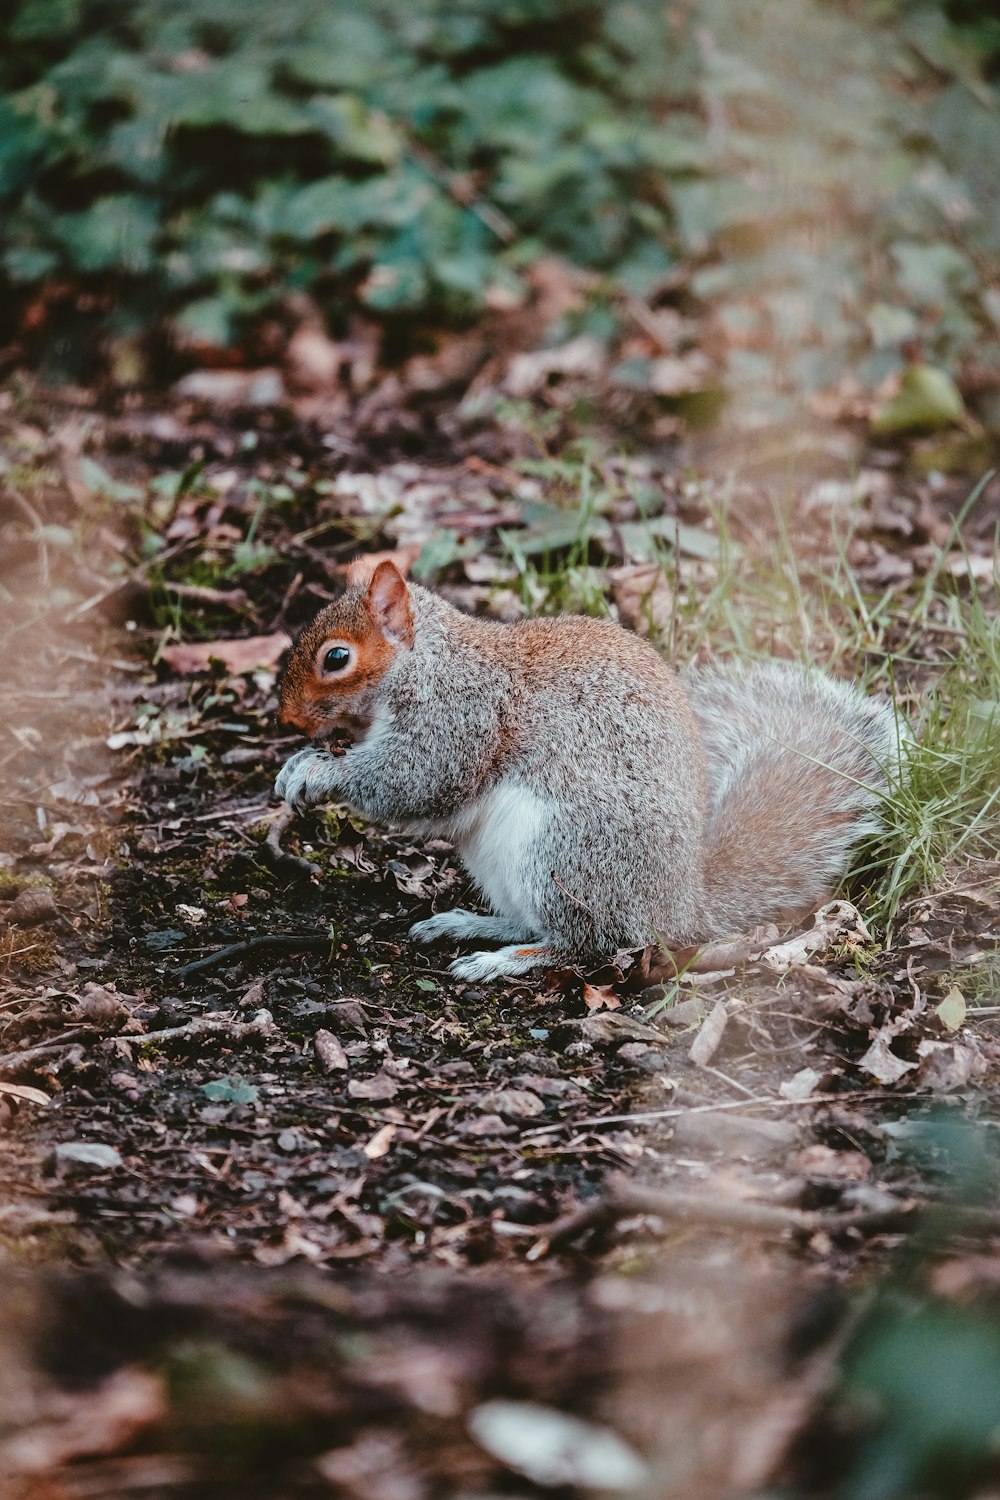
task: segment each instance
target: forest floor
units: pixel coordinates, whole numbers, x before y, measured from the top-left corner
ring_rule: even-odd
[[[0,1259],[0,1500],[325,1495],[377,1500],[615,1493],[649,1497],[995,1495],[1000,1262],[997,748],[1000,654],[996,596],[1000,429],[994,272],[963,243],[995,172],[996,115],[967,84],[903,46],[907,70],[885,78],[883,35],[831,7],[810,7],[792,70],[762,23],[728,55],[705,34],[707,179],[676,188],[690,255],[649,298],[619,296],[552,259],[526,273],[530,299],[391,365],[362,318],[338,341],[305,315],[273,368],[198,368],[155,391],[42,387],[21,365],[0,391],[3,611],[0,831]],[[469,898],[451,848],[402,838],[331,809],[292,820],[270,795],[276,771],[298,743],[275,726],[275,679],[290,636],[337,592],[358,553],[385,553],[463,608],[500,616],[582,609],[646,632],[676,662],[770,655],[808,660],[895,698],[920,735],[919,773],[840,899],[800,932],[767,933],[675,967],[659,948],[512,984],[469,985],[449,976],[450,950],[417,950],[405,936],[414,919]],[[934,243],[909,197],[899,210],[900,242],[874,252],[870,224],[889,232],[880,172],[948,221]],[[926,150],[909,112],[926,113],[947,171],[900,170],[896,134]],[[768,237],[773,193],[809,191]],[[830,56],[842,61],[852,109],[830,87]],[[854,372],[859,341],[871,343],[864,382]],[[726,40],[733,7],[712,12]]]
[[[330,811],[289,822],[269,790],[291,741],[274,727],[274,677],[288,635],[335,591],[350,555],[389,550],[464,606],[503,614],[610,599],[626,623],[657,622],[681,659],[704,654],[704,620],[722,596],[758,649],[787,650],[802,623],[774,603],[784,556],[796,558],[795,597],[837,572],[836,528],[858,586],[893,578],[893,602],[856,670],[876,677],[913,622],[912,594],[946,566],[953,583],[896,666],[899,703],[911,713],[949,655],[948,609],[990,554],[1000,483],[988,484],[959,541],[951,521],[970,485],[913,479],[899,451],[862,449],[854,479],[840,480],[845,429],[815,429],[798,454],[794,496],[772,466],[672,440],[624,460],[609,436],[574,450],[561,395],[542,420],[521,408],[464,432],[449,405],[396,385],[393,423],[212,406],[177,393],[160,404],[92,404],[24,390],[4,411],[5,455],[40,523],[7,557],[13,611],[7,638],[0,1095],[4,1119],[6,1495],[317,1494],[340,1488],[363,1497],[647,1486],[686,1495],[748,1492],[772,1480],[826,1493],[850,1467],[865,1431],[838,1406],[843,1342],[860,1317],[857,1291],[891,1276],[902,1248],[922,1245],[915,1277],[966,1298],[992,1275],[997,1215],[953,1195],[964,1162],[996,1128],[997,1007],[988,1005],[1000,893],[996,865],[968,859],[906,898],[878,942],[846,901],[805,931],[717,953],[673,984],[655,948],[586,975],[570,969],[516,984],[469,986],[448,976],[449,953],[418,951],[405,938],[413,919],[464,896],[451,848],[396,837]],[[806,609],[819,659],[851,659],[827,609]],[[673,542],[671,579],[641,538]],[[861,908],[877,889],[873,876],[851,891]]]

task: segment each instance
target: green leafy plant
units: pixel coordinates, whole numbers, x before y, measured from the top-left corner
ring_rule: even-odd
[[[491,288],[516,294],[520,268],[548,249],[592,267],[669,269],[666,249],[650,262],[649,237],[662,238],[671,214],[655,169],[664,151],[663,132],[649,130],[648,99],[686,85],[690,54],[670,48],[667,18],[658,7],[582,0],[468,0],[458,11],[439,0],[384,0],[369,12],[348,0],[289,0],[283,6],[222,0],[208,12],[194,0],[180,0],[168,10],[143,0],[124,11],[105,0],[19,0],[0,24],[0,206],[7,228],[0,273],[14,292],[65,278],[89,289],[98,322],[121,340],[147,324],[154,306],[168,310],[173,339],[182,346],[226,346],[285,295],[309,289],[334,319],[358,303],[381,315],[461,316],[481,308]],[[668,139],[696,138],[696,120],[691,113],[672,122]],[[655,79],[641,60],[652,53],[667,67]]]

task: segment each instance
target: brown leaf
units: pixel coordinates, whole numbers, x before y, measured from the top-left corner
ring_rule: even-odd
[[[612,985],[592,985],[584,982],[582,997],[588,1011],[592,1012],[599,1009],[616,1010],[621,1007],[621,1000]]]
[[[51,1104],[51,1098],[41,1090],[28,1085],[24,1085],[0,1080],[0,1094],[40,1104]]]
[[[368,585],[375,571],[382,562],[391,562],[404,577],[408,575],[410,569],[422,550],[419,545],[402,545],[394,549],[360,554],[343,568],[338,570],[343,572],[349,585]]]
[[[162,1377],[130,1365],[117,1370],[94,1389],[76,1393],[51,1420],[39,1423],[7,1443],[2,1456],[5,1473],[42,1474],[46,1468],[87,1456],[118,1453],[129,1448],[144,1434],[163,1420],[167,1409]]]
[[[273,406],[281,404],[285,399],[285,392],[280,371],[269,367],[248,370],[228,369],[204,369],[192,371],[176,382],[173,388],[175,396],[224,407],[231,406]]]
[[[917,1084],[942,1092],[949,1092],[964,1087],[972,1081],[982,1077],[986,1070],[986,1061],[976,1048],[953,1041],[942,1042],[930,1040],[922,1040],[917,1048],[921,1059],[917,1076]]]
[[[606,362],[605,350],[599,340],[588,334],[582,334],[561,345],[516,355],[510,362],[503,383],[503,390],[508,395],[520,399],[533,395],[553,377],[573,376],[591,378],[600,374]]]
[[[663,396],[677,396],[705,390],[712,385],[715,378],[712,361],[700,350],[694,349],[682,356],[664,356],[651,362],[647,379],[648,390]]]
[[[703,1023],[691,1046],[689,1053],[690,1060],[698,1066],[706,1066],[711,1060],[720,1045],[728,1020],[728,1011],[725,999],[719,999]]]
[[[293,389],[311,392],[327,390],[338,385],[345,360],[345,347],[331,339],[319,320],[301,323],[285,349],[285,361],[289,384]]]
[[[93,983],[87,983],[77,1001],[77,1011],[88,1019],[97,1023],[109,1022],[119,1017],[125,1009],[122,996],[114,989]]]
[[[670,626],[674,601],[673,592],[660,565],[655,562],[621,566],[612,569],[609,574],[620,621],[623,625],[643,636],[666,631]]]
[[[858,949],[872,943],[872,937],[857,909],[846,900],[834,900],[819,908],[813,917],[811,927],[785,942],[767,949],[761,960],[765,966],[782,971],[810,962],[816,955],[822,955],[833,949]]]
[[[860,1151],[838,1151],[819,1143],[815,1143],[799,1151],[792,1159],[790,1165],[794,1171],[810,1176],[825,1177],[858,1181],[867,1179],[871,1172],[871,1161]]]
[[[957,1031],[964,1023],[967,1009],[965,1000],[958,986],[952,985],[942,1000],[935,1008],[935,1013],[946,1029],[950,1031]]]
[[[175,671],[183,675],[190,675],[210,670],[213,662],[221,662],[231,676],[274,667],[290,644],[290,639],[283,631],[267,635],[209,642],[185,643],[164,647],[160,657]]]
[[[573,1023],[565,1023],[577,1030],[584,1039],[597,1043],[603,1042],[612,1043],[632,1040],[645,1041],[663,1046],[670,1040],[663,1032],[621,1012],[598,1011]]]
[[[258,979],[244,992],[238,1003],[240,1009],[258,1009],[263,1005],[266,991],[266,983],[264,979]]]
[[[389,859],[387,867],[401,893],[421,898],[429,898],[433,893],[434,887],[435,867],[431,861],[421,856],[413,856],[409,860]]]
[[[21,891],[6,910],[5,920],[11,924],[24,928],[45,924],[57,919],[59,915],[52,892],[49,887],[29,887]]]
[[[318,1061],[324,1072],[342,1071],[348,1069],[348,1059],[343,1047],[334,1035],[326,1029],[319,1029],[314,1036],[314,1048]]]
[[[348,1085],[348,1093],[353,1098],[373,1100],[386,1100],[394,1098],[400,1087],[397,1082],[383,1070],[369,1079],[359,1080],[351,1080]]]
[[[890,1044],[896,1033],[890,1028],[885,1028],[874,1036],[868,1050],[859,1060],[858,1066],[864,1071],[869,1073],[881,1083],[887,1085],[897,1082],[907,1073],[913,1071],[918,1065],[914,1062],[905,1061],[892,1052]]]
[[[362,1148],[363,1154],[370,1160],[377,1160],[385,1156],[389,1151],[397,1129],[397,1125],[389,1123],[381,1127]]]
[[[507,1118],[527,1118],[536,1116],[544,1112],[545,1106],[542,1100],[533,1091],[520,1089],[506,1089],[484,1095],[480,1101],[480,1108],[488,1113],[493,1112]]]
[[[674,1123],[674,1143],[686,1147],[705,1148],[747,1158],[765,1157],[774,1153],[785,1153],[798,1137],[798,1127],[787,1120],[771,1120],[749,1115],[711,1111],[700,1113],[694,1108],[677,1117]]]
[[[823,1079],[823,1074],[815,1069],[807,1067],[802,1069],[779,1085],[779,1094],[790,1101],[799,1102],[806,1100],[813,1094]]]

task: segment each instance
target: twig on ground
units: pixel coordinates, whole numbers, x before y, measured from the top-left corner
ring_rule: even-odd
[[[778,1235],[789,1233],[809,1235],[822,1231],[830,1234],[853,1230],[870,1233],[903,1230],[915,1221],[916,1206],[902,1203],[890,1209],[874,1212],[816,1212],[739,1200],[724,1201],[704,1193],[650,1189],[611,1178],[608,1194],[556,1220],[528,1251],[528,1260],[538,1259],[583,1234],[609,1227],[620,1219],[639,1214],[714,1227]]]
[[[35,1063],[63,1050],[84,1039],[95,1035],[93,1028],[76,1028],[47,1042],[18,1051],[0,1054],[0,1073],[12,1072],[16,1073],[31,1070]]]
[[[274,1022],[270,1012],[263,1009],[251,1022],[238,1022],[230,1017],[208,1016],[195,1018],[182,1025],[143,1034],[126,1034],[117,1038],[143,1046],[151,1043],[160,1044],[191,1039],[213,1034],[225,1036],[227,1040],[240,1041],[250,1037],[267,1037],[274,1029]]]
[[[331,940],[328,934],[309,933],[305,934],[273,934],[256,937],[228,945],[180,967],[174,971],[174,977],[183,978],[228,962],[241,961],[266,953],[299,952],[329,952]]]
[[[817,1104],[848,1104],[854,1102],[877,1100],[892,1102],[895,1097],[884,1090],[875,1089],[838,1093],[815,1094],[803,1099],[791,1099],[780,1096],[760,1096],[693,1106],[676,1106],[661,1110],[639,1111],[629,1114],[599,1116],[579,1120],[569,1117],[550,1125],[529,1128],[525,1137],[546,1135],[567,1129],[582,1131],[609,1124],[637,1124],[717,1111],[744,1110],[754,1107],[778,1108],[805,1107]],[[906,1099],[911,1100],[932,1097],[932,1090],[910,1092]]]
[[[293,809],[286,803],[279,808],[274,817],[262,848],[262,852],[268,864],[277,872],[283,871],[310,879],[322,873],[320,867],[303,857],[295,855],[283,849],[280,841],[296,815]]]

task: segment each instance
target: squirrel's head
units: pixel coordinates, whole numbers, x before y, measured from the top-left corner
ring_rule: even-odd
[[[356,739],[367,731],[374,713],[376,688],[399,652],[413,647],[414,627],[407,583],[393,562],[386,559],[374,567],[363,557],[349,566],[345,594],[324,609],[300,633],[292,647],[280,680],[278,723],[294,727],[313,739],[329,739],[343,735]]]

